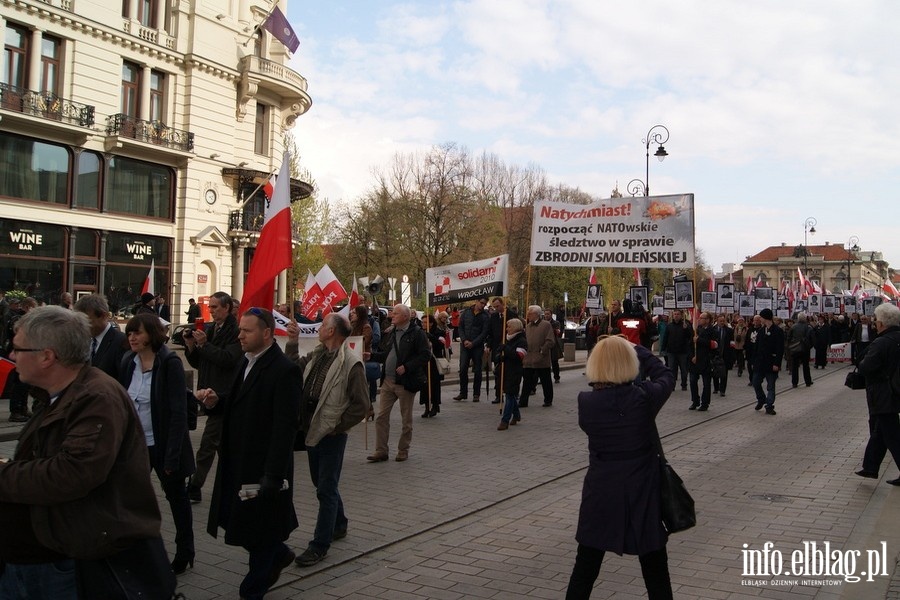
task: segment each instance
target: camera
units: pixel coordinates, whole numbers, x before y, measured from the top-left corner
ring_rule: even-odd
[[[187,329],[182,333],[183,337],[192,338],[193,336],[193,332],[191,329]]]

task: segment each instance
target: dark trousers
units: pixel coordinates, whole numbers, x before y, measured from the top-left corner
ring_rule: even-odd
[[[667,365],[672,372],[674,378],[673,381],[673,389],[677,382],[679,373],[680,371],[682,389],[686,389],[689,380],[688,377],[688,353],[675,353],[667,352]]]
[[[167,475],[163,470],[153,467],[171,510],[176,532],[175,540],[176,550],[174,558],[191,561],[195,555],[194,536],[192,526],[192,509],[190,500],[187,493],[186,483],[187,475],[180,473],[174,473]],[[156,453],[158,447],[154,446],[147,449],[152,463],[158,464]]]
[[[543,393],[545,404],[552,404],[554,396],[553,384],[551,378],[551,367],[544,368],[527,368],[523,369],[523,382],[522,395],[519,404],[520,407],[527,407],[529,398],[536,390],[537,382],[540,381]]]
[[[828,345],[823,343],[824,344],[816,344],[815,348],[816,353],[814,365],[817,367],[825,368],[827,364],[828,352]]]
[[[752,383],[755,393],[758,402],[763,402],[766,406],[770,408],[774,407],[774,403],[776,394],[776,381],[778,376],[778,372],[772,371],[770,366],[769,371],[755,371],[752,377]],[[766,390],[764,394],[762,384],[764,379],[766,382]]]
[[[244,600],[261,600],[272,584],[272,572],[276,563],[281,562],[281,558],[290,552],[289,548],[282,542],[270,542],[251,547],[244,547],[249,553],[249,570],[239,586],[240,597]]]
[[[570,579],[565,600],[586,600],[590,598],[593,586],[599,574],[605,552],[579,543],[574,567]],[[671,600],[673,596],[667,562],[667,553],[664,546],[662,549],[638,556],[649,600]]]
[[[464,398],[468,398],[468,388],[469,362],[472,361],[472,368],[474,372],[473,389],[473,396],[480,396],[482,379],[484,346],[482,345],[473,346],[470,348],[466,348],[460,343],[459,378],[460,395]]]
[[[714,390],[722,394],[724,394],[726,391],[728,380],[728,375],[729,369],[723,369],[721,377],[713,377],[713,384]]]
[[[793,355],[791,370],[792,386],[797,387],[799,380],[799,370],[802,365],[804,381],[805,385],[810,385],[812,380],[809,363],[810,359],[810,353],[808,350]]]
[[[316,494],[319,506],[313,540],[309,546],[318,552],[325,553],[330,547],[335,531],[346,530],[348,521],[344,513],[344,507],[338,488],[347,439],[347,433],[327,435],[315,446],[306,446],[311,480],[316,489]]]
[[[711,375],[709,369],[703,369],[702,373],[695,367],[691,369],[690,384],[690,389],[693,406],[698,406],[708,407],[710,403],[711,393]],[[703,384],[702,393],[697,386],[701,376]]]
[[[870,415],[869,420],[870,437],[865,450],[863,461],[863,469],[877,474],[888,450],[890,451],[896,466],[900,467],[900,416],[896,413]]]
[[[559,343],[557,340],[557,344],[551,349],[551,368],[553,376],[556,381],[560,381],[560,359],[561,351],[559,347]]]
[[[221,437],[222,429],[223,415],[207,415],[203,434],[201,438],[200,446],[196,454],[196,470],[190,481],[190,485],[200,488],[202,488],[215,458]]]

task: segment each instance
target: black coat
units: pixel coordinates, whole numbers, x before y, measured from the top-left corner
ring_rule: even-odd
[[[576,538],[579,543],[597,549],[630,554],[644,554],[664,547],[668,538],[660,515],[659,460],[656,448],[655,417],[669,397],[674,384],[672,372],[647,349],[636,347],[646,379],[639,385],[628,384],[582,392],[578,395],[579,426],[588,435],[589,465],[584,482]]]
[[[900,368],[900,327],[895,326],[885,330],[869,344],[858,364],[858,368],[866,378],[866,394],[868,409],[870,415],[898,413],[900,409],[900,397],[892,392],[890,381],[892,374]]]
[[[188,430],[187,417],[186,383],[183,365],[180,358],[166,347],[162,346],[156,355],[152,371],[150,408],[156,460],[152,466],[159,471],[167,470],[179,475],[187,476],[195,472],[195,461]],[[136,366],[134,352],[129,351],[123,358],[119,381],[127,390],[132,380]]]
[[[397,366],[403,365],[406,373],[401,377],[395,377],[396,383],[402,384],[405,378],[414,381],[420,378],[424,378],[425,370],[432,356],[427,337],[423,329],[411,320],[404,334],[397,341]],[[383,336],[380,351],[372,351],[371,360],[384,364],[394,344],[395,330],[392,326]],[[387,374],[382,374],[382,382]]]
[[[710,368],[710,360],[713,353],[718,353],[712,347],[712,342],[717,341],[717,332],[715,327],[711,326],[697,328],[697,339],[696,343],[692,345],[693,353],[693,357],[697,359],[691,363],[691,369],[697,373],[704,373]]]
[[[203,327],[207,337],[207,343],[201,348],[195,345],[193,351],[185,350],[185,356],[189,364],[198,370],[197,389],[210,388],[221,394],[228,391],[234,379],[234,372],[242,356],[241,348],[238,339],[238,322],[232,314],[226,318],[217,334],[215,328],[215,323],[208,323]]]
[[[302,373],[299,366],[287,358],[277,344],[273,344],[258,360],[245,379],[246,357],[239,363],[230,392],[221,396],[212,413],[224,412],[222,436],[219,448],[219,461],[209,516],[207,531],[216,538],[219,526],[225,529],[225,544],[250,547],[261,544],[269,544],[286,540],[298,524],[293,502],[293,445],[296,434],[302,385]],[[288,480],[290,489],[276,494],[274,498],[257,498],[241,501],[238,494],[243,484],[258,484],[264,475]]]
[[[100,369],[115,379],[119,379],[119,370],[124,356],[128,349],[127,338],[123,332],[115,328],[111,327],[106,333],[97,348],[91,361],[91,365]]]
[[[768,328],[764,325],[757,331],[756,344],[753,355],[754,374],[758,368],[760,373],[770,373],[776,365],[780,369],[784,354],[785,348],[785,338],[783,330],[777,325],[773,324]]]
[[[523,360],[525,353],[519,353],[516,349],[521,349],[527,351],[527,342],[525,333],[521,330],[516,336],[497,347],[497,360],[503,364],[503,392],[516,397],[520,396],[520,388],[523,375]]]

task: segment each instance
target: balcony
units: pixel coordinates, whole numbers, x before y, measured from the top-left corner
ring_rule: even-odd
[[[298,73],[279,63],[253,55],[242,57],[239,66],[241,77],[239,88],[239,119],[245,116],[247,103],[256,96],[260,89],[275,95],[281,99],[281,108],[285,113],[284,118],[285,126],[292,127],[296,118],[308,111],[311,105],[311,99],[307,92],[307,80]]]
[[[193,157],[194,139],[193,133],[172,128],[159,121],[146,121],[120,113],[107,117],[106,133],[107,139],[105,144],[107,151],[115,148],[129,150],[138,154],[153,155],[161,160],[172,159],[185,159]]]
[[[56,121],[64,122],[88,128],[94,126],[94,106],[86,105],[62,98],[50,92],[38,92],[0,82],[0,108]]]

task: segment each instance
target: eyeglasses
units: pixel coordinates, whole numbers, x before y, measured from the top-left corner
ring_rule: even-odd
[[[36,352],[40,352],[44,350],[43,348],[19,348],[12,345],[10,352],[21,353]]]

